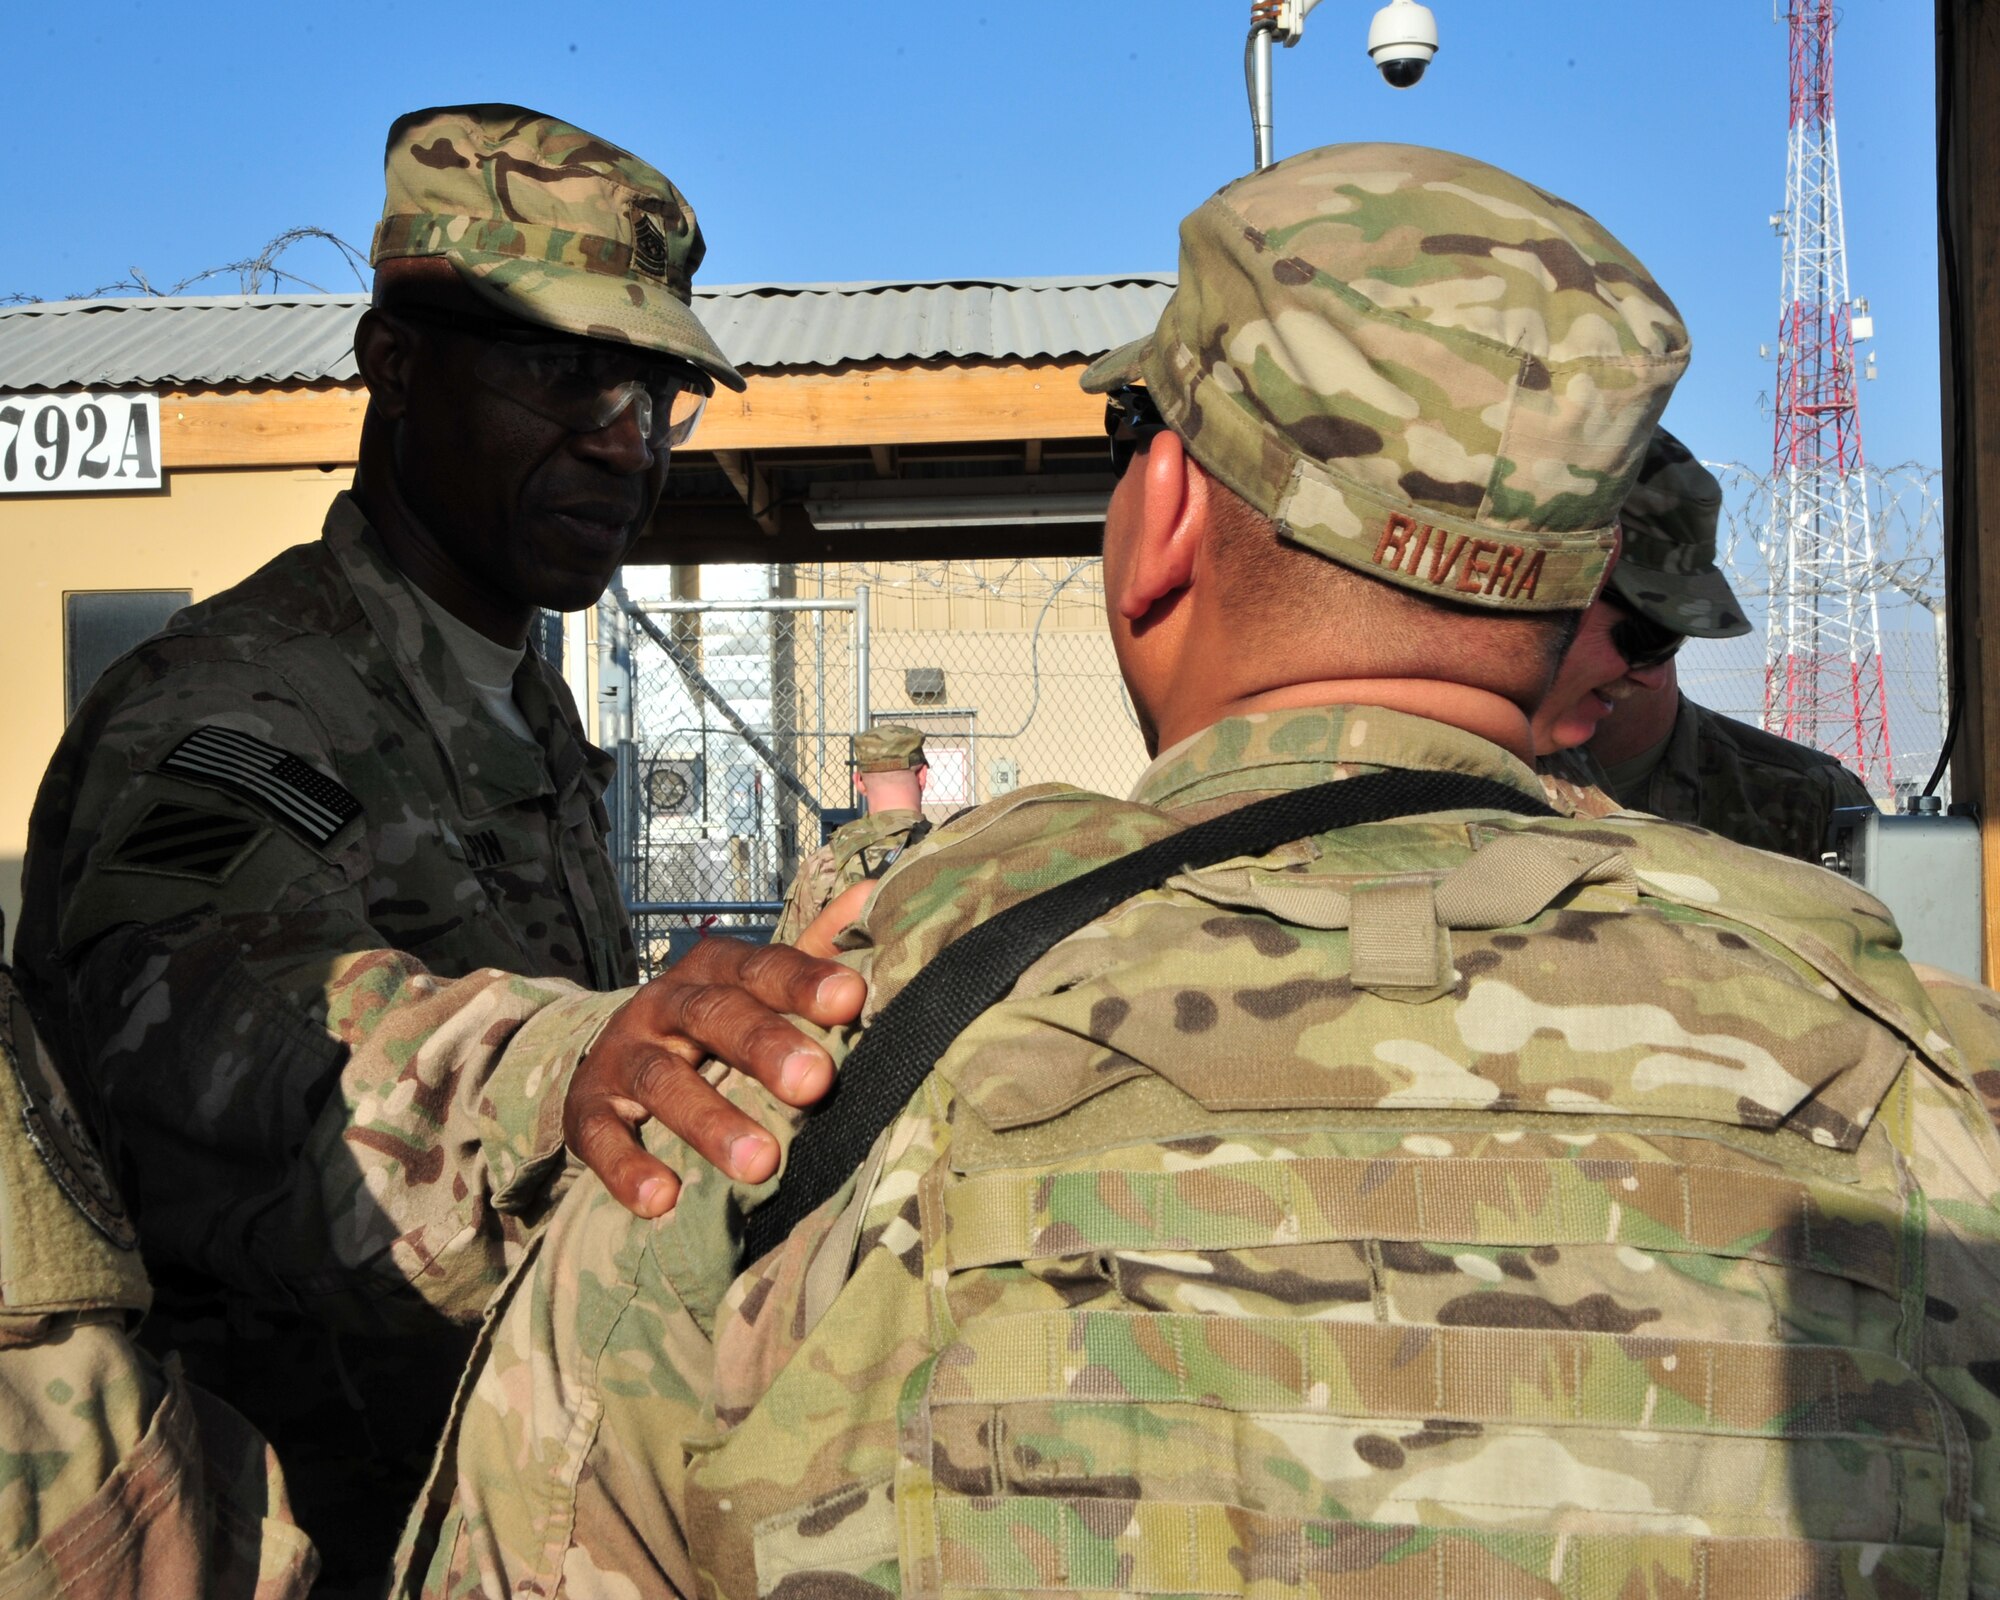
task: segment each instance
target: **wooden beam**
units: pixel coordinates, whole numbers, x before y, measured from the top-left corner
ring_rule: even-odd
[[[755,463],[748,451],[714,451],[715,462],[744,503],[757,525],[769,536],[776,537],[779,527],[774,505],[774,493],[769,474]]]
[[[781,507],[779,534],[766,536],[740,505],[667,503],[629,553],[628,562],[647,564],[766,563],[813,563],[829,561],[1083,557],[1099,554],[1102,530],[1093,525],[1036,523],[944,529],[901,529],[827,533],[816,530],[798,506]]]
[[[358,386],[344,388],[265,390],[228,394],[172,392],[160,397],[162,462],[167,469],[255,466],[345,466],[356,462],[366,391]]]
[[[1076,387],[1084,364],[1050,362],[947,366],[898,366],[751,376],[744,394],[720,393],[711,400],[695,438],[704,449],[762,449],[827,445],[897,445],[1053,438],[1087,438],[1101,433],[1104,402]]]
[[[2000,5],[1986,0],[1938,0],[1936,13],[1943,245],[1941,264],[1947,595],[1962,701],[1953,768],[1953,798],[1978,805],[1982,840],[1986,982],[2000,982],[2000,189],[1992,176],[2000,170]]]
[[[891,446],[879,444],[868,446],[870,453],[873,469],[878,478],[894,478],[897,473],[895,453]]]
[[[1026,442],[1024,449],[1024,471],[1031,476],[1042,471],[1043,453],[1043,440],[1033,439]]]
[[[903,364],[840,370],[752,374],[742,395],[724,391],[711,400],[694,440],[699,448],[719,452],[785,448],[882,446],[1095,438],[1102,430],[1102,400],[1078,390],[1079,362],[955,364]],[[349,465],[356,460],[366,393],[358,387],[265,389],[236,393],[171,391],[161,401],[163,461],[169,469]]]

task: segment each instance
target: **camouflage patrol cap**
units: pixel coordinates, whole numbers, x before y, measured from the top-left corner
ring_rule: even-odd
[[[863,774],[901,770],[912,770],[926,764],[923,734],[907,725],[876,725],[854,737],[853,746],[857,771]]]
[[[556,118],[507,104],[425,108],[399,117],[390,129],[385,158],[386,204],[370,253],[374,266],[406,259],[442,258],[469,288],[511,316],[573,334],[631,344],[685,359],[736,391],[745,384],[691,311],[691,278],[706,250],[692,207],[666,176],[628,152]]]
[[[1624,542],[1608,585],[1609,591],[1635,611],[1684,636],[1732,638],[1751,631],[1742,606],[1716,563],[1716,538],[1722,498],[1720,484],[1675,435],[1656,428],[1637,477],[1619,513]]]
[[[1093,392],[1141,382],[1201,466],[1278,525],[1282,537],[1391,583],[1454,602],[1514,610],[1576,609],[1595,598],[1614,542],[1613,523],[1649,436],[1689,358],[1689,338],[1672,303],[1620,242],[1579,209],[1489,165],[1443,151],[1392,144],[1348,144],[1309,151],[1227,186],[1182,223],[1179,283],[1152,334],[1099,360],[1082,381]]]

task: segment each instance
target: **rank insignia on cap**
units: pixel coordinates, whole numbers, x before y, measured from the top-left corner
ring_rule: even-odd
[[[294,754],[235,728],[207,724],[188,735],[161,764],[161,769],[250,799],[293,831],[316,845],[325,845],[363,810],[359,801],[350,791]]]
[[[648,214],[640,213],[635,220],[635,242],[634,261],[639,271],[653,278],[664,279],[668,263],[667,240],[659,227]]]
[[[22,1117],[27,1137],[57,1186],[97,1231],[123,1251],[135,1249],[137,1232],[92,1138],[34,1032],[23,1001],[9,984],[0,987],[0,1047],[16,1076],[23,1099]]]

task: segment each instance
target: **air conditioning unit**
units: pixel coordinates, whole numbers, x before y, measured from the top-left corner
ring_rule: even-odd
[[[642,769],[640,786],[642,803],[648,815],[654,818],[699,817],[704,814],[705,773],[703,759],[697,756],[659,758],[646,763]]]

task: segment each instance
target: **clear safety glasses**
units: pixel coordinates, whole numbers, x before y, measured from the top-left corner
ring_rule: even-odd
[[[425,306],[400,308],[390,314],[478,339],[483,347],[473,370],[478,380],[507,399],[575,433],[592,433],[608,427],[631,408],[638,430],[656,452],[683,446],[695,429],[714,385],[695,367],[594,341],[543,334],[529,327]]]

